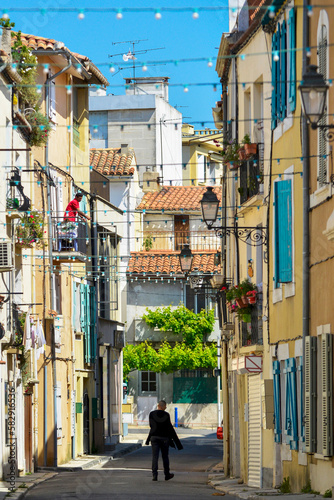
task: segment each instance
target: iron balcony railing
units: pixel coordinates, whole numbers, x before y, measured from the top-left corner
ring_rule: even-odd
[[[257,296],[257,303],[251,306],[251,319],[250,323],[241,322],[241,345],[244,346],[259,345],[263,345],[263,339],[262,300],[262,293],[258,291]]]
[[[87,254],[87,249],[89,242],[88,224],[80,218],[74,222],[70,221],[64,221],[63,217],[58,217],[56,218],[52,218],[52,231],[53,251],[58,252],[74,251]]]
[[[258,156],[255,156],[251,159],[243,162],[239,168],[240,181],[238,190],[240,195],[240,204],[244,203],[250,198],[256,195],[260,192],[260,186],[263,182],[263,176],[259,164],[259,160]]]
[[[153,230],[145,230],[141,235],[137,237],[137,245],[142,249],[150,250],[181,251],[184,245],[185,244],[189,244],[192,250],[216,250],[221,243],[221,239],[214,234],[214,233],[207,230],[199,231],[175,231]]]

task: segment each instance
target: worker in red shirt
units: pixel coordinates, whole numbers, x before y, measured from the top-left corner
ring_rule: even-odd
[[[75,198],[71,201],[69,203],[66,208],[64,216],[64,220],[66,221],[70,221],[75,222],[76,220],[76,216],[77,214],[82,218],[86,218],[84,219],[90,220],[90,217],[86,215],[81,211],[79,210],[80,206],[80,202],[82,201],[83,195],[83,194],[79,192],[75,194]]]
[[[66,208],[64,216],[64,222],[59,229],[58,236],[58,251],[65,250],[71,250],[78,251],[78,224],[76,221],[77,215],[82,219],[90,220],[90,217],[79,210],[81,201],[83,197],[82,193],[78,192],[73,200],[69,202]]]

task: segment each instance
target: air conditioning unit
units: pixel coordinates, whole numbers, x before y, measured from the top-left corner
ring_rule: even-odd
[[[4,272],[9,271],[13,269],[13,258],[12,243],[9,241],[3,241],[5,242],[0,242],[0,272]]]
[[[123,331],[115,331],[115,347],[119,349],[124,348],[125,346],[125,332]]]

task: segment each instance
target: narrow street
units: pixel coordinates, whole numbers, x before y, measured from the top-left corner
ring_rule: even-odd
[[[207,484],[208,473],[222,460],[222,444],[211,431],[184,431],[179,433],[184,447],[180,452],[171,448],[170,455],[171,471],[175,474],[174,478],[166,483],[164,479],[163,471],[159,469],[158,482],[152,482],[151,465],[151,446],[144,446],[140,449],[119,459],[115,459],[93,469],[77,472],[64,472],[32,489],[25,498],[30,500],[95,499],[103,500],[110,499],[158,499],[161,500],[174,498],[191,499],[208,499],[219,494]],[[163,465],[160,459],[159,466]]]

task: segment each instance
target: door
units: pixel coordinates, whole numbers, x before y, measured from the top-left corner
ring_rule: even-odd
[[[32,395],[30,394],[24,396],[24,403],[25,425],[25,452],[26,472],[33,472],[32,449]]]
[[[89,397],[87,392],[84,393],[83,402],[83,453],[85,454],[89,454]]]
[[[261,467],[261,407],[260,375],[249,375],[248,378],[248,485],[250,486],[262,488]]]
[[[175,250],[182,250],[184,244],[190,244],[189,223],[189,215],[175,215],[174,218],[175,245]]]

